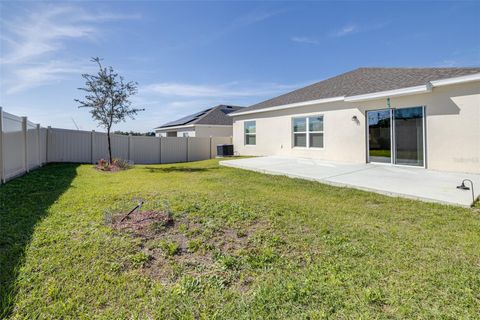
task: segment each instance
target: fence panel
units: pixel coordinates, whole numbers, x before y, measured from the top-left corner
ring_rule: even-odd
[[[131,159],[134,163],[143,164],[152,164],[160,162],[160,138],[156,137],[138,136],[131,136],[131,145],[130,143],[131,153],[130,151]]]
[[[166,163],[187,162],[187,138],[183,137],[161,137],[161,163]]]
[[[210,147],[210,138],[206,137],[189,137],[187,141],[188,141],[188,161],[196,161],[210,159],[211,148]]]
[[[22,174],[26,172],[25,161],[25,139],[22,127],[22,118],[5,112],[3,112],[3,123],[2,127],[3,143],[3,155],[4,179],[8,180],[14,177]]]
[[[40,153],[39,146],[39,139],[37,127],[33,122],[27,121],[27,165],[29,170],[33,169],[41,165],[39,157],[40,156],[39,151]]]
[[[40,151],[40,159],[41,165],[47,163],[47,129],[41,127],[40,130],[40,143],[39,147]]]
[[[2,111],[0,106],[0,131],[1,137],[0,142],[0,175],[4,182],[49,162],[62,162],[85,163],[96,162],[101,158],[108,159],[107,133],[53,128],[43,128],[29,121],[24,117],[19,117]],[[232,144],[232,137],[162,137],[131,136],[112,134],[112,157],[131,160],[139,164],[172,163],[203,160],[216,157],[216,146],[220,144]]]
[[[129,149],[128,151],[129,145],[129,136],[125,135],[121,135],[113,134],[111,135],[112,143],[112,157],[117,158],[128,160],[129,154]]]
[[[211,146],[211,157],[213,158],[217,157],[217,147],[218,145],[227,144],[232,144],[232,138],[230,137],[212,137]]]
[[[91,132],[87,131],[71,130],[65,129],[49,128],[48,137],[48,162],[66,162],[89,163],[91,162]]]
[[[108,143],[107,134],[102,132],[93,132],[93,162],[97,163],[96,162],[101,159],[109,159],[108,150]],[[111,134],[111,139],[112,157],[115,158],[128,159],[128,136],[124,135]]]
[[[108,145],[107,136],[105,133],[97,132],[92,132],[92,144],[93,142],[92,151],[92,160],[95,164],[98,160],[103,159],[108,159]]]

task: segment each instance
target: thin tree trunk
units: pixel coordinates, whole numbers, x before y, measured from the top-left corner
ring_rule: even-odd
[[[112,162],[112,158],[111,145],[110,128],[108,128],[107,131],[107,138],[108,146],[109,160],[110,165]]]

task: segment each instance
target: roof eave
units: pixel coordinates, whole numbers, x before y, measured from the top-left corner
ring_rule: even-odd
[[[356,102],[373,100],[381,98],[395,97],[407,95],[426,93],[431,91],[431,85],[420,85],[422,86],[417,86],[398,89],[378,92],[359,95],[345,97],[344,101],[349,102]]]
[[[228,114],[228,116],[235,116],[248,114],[255,113],[272,111],[292,108],[324,103],[340,101],[344,101],[345,96],[340,96],[342,97],[336,97],[314,100],[307,101],[295,103],[282,105],[255,110],[235,112]]]
[[[344,97],[346,96],[328,98],[281,105],[265,108],[247,111],[234,112],[227,115],[233,117],[243,115],[293,108],[339,101],[352,102],[368,101],[383,98],[394,97],[417,94],[427,93],[432,91],[432,88],[450,85],[461,84],[471,82],[480,81],[480,73],[475,74],[432,81],[427,82],[427,84],[418,86],[402,88],[391,90]]]

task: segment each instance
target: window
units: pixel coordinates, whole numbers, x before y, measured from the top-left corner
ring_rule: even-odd
[[[319,148],[323,148],[323,116],[312,116],[308,117],[303,117],[293,118],[293,146],[296,147]]]
[[[256,145],[256,121],[246,121],[244,122],[245,134],[245,145]]]

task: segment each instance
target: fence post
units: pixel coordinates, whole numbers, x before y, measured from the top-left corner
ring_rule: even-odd
[[[94,146],[94,142],[95,130],[92,130],[91,133],[91,162],[93,164],[95,164],[94,155],[94,150],[95,150]]]
[[[0,109],[0,184],[3,183],[5,183],[4,168],[4,163],[3,140],[3,110],[1,106]]]
[[[161,164],[162,162],[162,140],[161,136],[157,137],[159,138],[159,162],[157,163]]]
[[[48,165],[49,161],[49,152],[50,146],[49,148],[50,140],[50,136],[51,126],[49,126],[47,127],[46,136],[46,162]]]
[[[210,136],[209,143],[209,147],[210,145],[209,150],[209,159],[212,159],[212,136]]]
[[[27,141],[28,143],[27,130],[27,118],[28,117],[24,116],[22,118],[21,116],[22,122],[22,131],[24,143],[24,168],[27,173],[29,172],[28,163],[28,148]]]
[[[37,140],[36,138],[37,142],[36,142],[37,144],[37,163],[38,167],[41,167],[41,155],[40,138],[40,124],[37,124],[36,126]]]
[[[128,142],[127,144],[128,148],[127,155],[128,161],[129,161],[133,160],[131,158],[131,149],[132,139],[132,135],[130,132],[128,135]]]
[[[189,138],[187,135],[186,140],[186,162],[189,162],[189,151],[188,153],[189,149]]]

